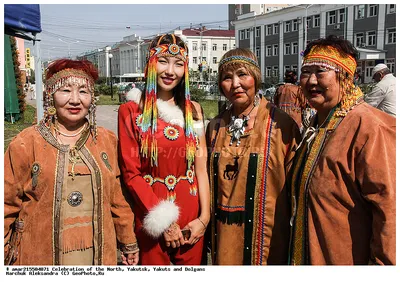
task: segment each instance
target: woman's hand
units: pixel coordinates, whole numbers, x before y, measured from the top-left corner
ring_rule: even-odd
[[[178,224],[176,223],[172,223],[168,230],[163,233],[164,239],[167,247],[177,248],[185,244],[181,230]]]
[[[121,255],[122,259],[122,263],[125,265],[137,265],[139,261],[139,251],[135,253],[124,254],[122,253]]]
[[[191,233],[191,235],[189,239],[184,242],[189,244],[193,245],[198,242],[205,233],[208,222],[208,221],[201,220],[200,218],[197,218],[187,224],[183,229],[190,229]]]

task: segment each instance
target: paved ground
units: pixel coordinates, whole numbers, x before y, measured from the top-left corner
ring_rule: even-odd
[[[117,136],[117,127],[118,105],[99,105],[98,107],[97,105],[96,116],[97,124],[98,126],[102,126],[110,130],[112,130]],[[34,99],[31,100],[30,97],[26,97],[26,102],[36,108],[36,100]]]

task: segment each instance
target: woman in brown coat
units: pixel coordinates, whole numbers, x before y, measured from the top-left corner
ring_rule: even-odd
[[[123,256],[123,264],[138,264],[138,248],[133,228],[134,215],[124,196],[120,183],[117,156],[117,139],[113,133],[95,125],[94,81],[99,77],[95,68],[89,61],[75,61],[63,59],[54,62],[49,66],[46,76],[45,115],[40,124],[26,129],[16,136],[5,153],[4,222],[5,264],[32,265],[112,265],[117,263],[117,241]],[[89,120],[85,117],[89,114]]]

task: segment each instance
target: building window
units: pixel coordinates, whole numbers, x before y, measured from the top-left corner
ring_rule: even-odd
[[[206,43],[202,43],[202,50],[205,51],[207,50],[207,46]]]
[[[250,29],[246,29],[246,32],[245,39],[249,39],[250,37]]]
[[[279,32],[279,24],[274,24],[273,29],[273,34],[278,34]]]
[[[291,70],[296,72],[297,74],[297,68],[298,70],[297,65],[292,65],[292,66]]]
[[[213,57],[213,64],[217,64],[217,57]]]
[[[330,11],[328,14],[328,25],[332,25],[336,23],[336,11]]]
[[[289,65],[285,65],[284,68],[284,72],[289,71],[287,70],[291,70]]]
[[[387,7],[387,14],[391,14],[396,12],[396,7],[395,9],[396,5],[394,4],[390,4],[386,5]]]
[[[260,47],[256,47],[255,54],[258,59],[260,56]]]
[[[193,57],[193,64],[197,64],[197,57]]]
[[[223,44],[223,51],[227,51],[227,44]]]
[[[285,30],[284,31],[285,33],[290,32],[290,28],[291,22],[290,21],[286,21],[285,24]]]
[[[390,71],[390,72],[395,74],[395,59],[387,59],[385,64],[386,64]]]
[[[273,68],[272,73],[273,77],[278,77],[279,73],[278,68],[278,66],[273,66]]]
[[[266,67],[266,77],[271,77],[271,67]]]
[[[197,43],[194,42],[193,45],[193,51],[196,51],[197,49]]]
[[[214,51],[218,50],[217,49],[217,44],[213,44],[212,49]]]
[[[266,29],[266,35],[272,35],[272,25],[268,25]]]
[[[290,55],[291,44],[289,43],[285,43],[284,55]]]
[[[293,42],[292,45],[292,54],[297,54],[298,52],[298,43],[297,42]]]
[[[241,30],[239,31],[240,39],[240,40],[244,40],[245,38],[245,30]]]
[[[292,31],[297,31],[298,29],[298,20],[296,19],[292,21]]]
[[[376,4],[372,4],[368,5],[368,17],[372,17],[377,16],[377,11],[378,5]]]
[[[259,26],[255,28],[255,35],[256,37],[260,37],[261,27]]]
[[[313,27],[319,27],[320,25],[320,15],[316,15],[314,16]]]
[[[364,33],[356,33],[355,36],[356,47],[363,47],[365,46],[364,42],[365,44],[364,39]]]
[[[207,62],[207,61],[206,57],[202,57],[202,62]]]
[[[272,55],[272,47],[273,46],[269,45],[267,46],[266,47],[266,56],[268,57]]]
[[[367,32],[367,45],[370,46],[375,46],[376,44],[376,32],[374,31],[369,31],[371,32]]]
[[[278,56],[279,49],[279,45],[278,44],[274,44],[273,47],[273,56]]]
[[[386,34],[388,35],[386,35],[387,41],[386,39],[386,44],[395,44],[396,42],[396,28],[390,28],[386,30]]]
[[[339,10],[338,23],[344,23],[345,21],[345,17],[346,15],[344,7],[343,9],[341,9]]]
[[[307,29],[311,27],[311,17],[307,17],[306,21],[306,25]]]
[[[355,6],[355,19],[363,19],[365,16],[365,5],[359,5]]]

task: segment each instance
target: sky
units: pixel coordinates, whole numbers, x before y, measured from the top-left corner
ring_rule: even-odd
[[[142,37],[151,37],[159,33],[170,31],[179,27],[183,29],[192,26],[197,27],[201,24],[209,29],[228,29],[228,4],[101,4],[40,4],[42,31],[39,35],[41,39],[40,45],[42,61],[63,57],[68,57],[70,52],[72,57],[87,51],[93,50],[122,41],[124,36],[136,34]],[[30,41],[25,41],[25,47],[31,47],[31,53],[35,55],[35,49]]]

